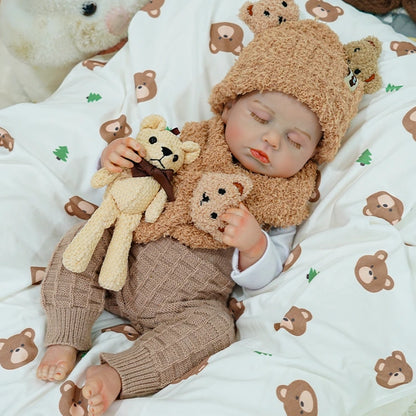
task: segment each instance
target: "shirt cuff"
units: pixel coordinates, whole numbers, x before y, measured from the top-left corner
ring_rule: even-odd
[[[278,257],[275,252],[273,243],[271,241],[269,236],[266,232],[262,231],[266,235],[267,243],[266,249],[262,257],[255,263],[243,271],[238,270],[239,254],[239,250],[235,248],[232,259],[232,268],[231,277],[235,283],[245,288],[253,290],[259,289],[271,282],[278,273],[276,267],[279,262],[275,260]]]

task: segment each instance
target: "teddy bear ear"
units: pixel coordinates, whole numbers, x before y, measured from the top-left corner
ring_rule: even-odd
[[[182,143],[182,150],[183,150],[185,154],[184,159],[184,163],[187,164],[191,163],[195,160],[196,160],[200,153],[200,147],[198,143],[191,141],[186,141]]]
[[[375,49],[377,53],[377,57],[378,56],[381,54],[382,48],[382,44],[378,38],[374,36],[367,36],[364,40],[370,43]]]
[[[141,125],[141,129],[146,129],[146,128],[159,130],[161,131],[166,129],[166,122],[164,118],[162,116],[158,115],[149,115],[142,120]]]
[[[251,179],[247,176],[242,174],[237,174],[233,182],[233,185],[236,186],[240,194],[241,198],[241,200],[244,200],[248,195],[251,191],[253,186]]]
[[[241,7],[239,11],[239,17],[243,22],[247,23],[250,19],[250,18],[253,14],[253,10],[252,12],[253,6],[254,4],[251,2],[245,2]]]

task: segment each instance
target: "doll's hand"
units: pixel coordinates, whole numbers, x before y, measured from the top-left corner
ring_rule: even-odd
[[[117,173],[121,172],[123,168],[133,168],[133,162],[139,163],[146,154],[145,149],[134,139],[130,137],[113,140],[103,151],[101,157],[101,166],[105,168],[112,173]]]
[[[236,248],[239,250],[239,267],[242,271],[255,263],[262,257],[267,247],[267,241],[266,237],[262,231],[260,226],[255,218],[241,202],[238,208],[230,208],[219,218],[227,223],[223,235],[223,243]]]

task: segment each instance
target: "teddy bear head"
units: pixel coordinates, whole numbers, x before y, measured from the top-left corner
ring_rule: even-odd
[[[225,224],[219,217],[229,208],[237,205],[247,197],[252,188],[252,182],[248,176],[241,174],[212,173],[203,174],[194,191],[191,201],[191,217],[195,226],[203,231],[207,232],[218,241],[222,242],[222,234],[224,230]]]
[[[239,16],[242,21],[244,21],[253,33],[258,33],[268,28],[278,26],[287,21],[297,21],[299,18],[299,9],[293,0],[284,0],[280,1],[272,0],[261,0],[255,3],[249,2],[244,3],[240,10]]]
[[[112,49],[127,37],[128,26],[133,16],[148,0],[38,0],[34,1],[20,0],[1,0],[0,5],[0,38],[12,55],[30,65],[46,67],[62,67],[75,64],[98,53]]]
[[[377,91],[381,87],[382,83],[381,77],[378,73],[378,59],[381,53],[381,43],[375,36],[370,36],[357,41],[353,41],[345,45],[344,46],[348,59],[349,66],[352,72],[357,78],[360,81],[364,84],[364,92],[367,94],[371,94]]]
[[[192,163],[199,155],[200,151],[200,147],[197,143],[190,141],[182,142],[177,135],[167,128],[165,119],[158,115],[151,115],[144,118],[141,124],[140,131],[135,139],[146,149],[146,154],[145,159],[153,165],[162,170],[173,170],[174,173],[184,164]]]

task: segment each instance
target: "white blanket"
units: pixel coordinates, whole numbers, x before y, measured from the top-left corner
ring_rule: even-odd
[[[237,321],[239,341],[210,358],[202,371],[149,397],[117,401],[109,408],[108,415],[237,415],[292,416],[300,405],[289,401],[298,396],[305,415],[348,416],[400,414],[416,396],[416,330],[416,248],[416,171],[413,164],[416,158],[416,54],[398,55],[407,39],[372,16],[359,12],[340,0],[331,0],[325,7],[338,18],[328,23],[344,43],[374,34],[383,44],[379,65],[383,81],[381,90],[364,98],[336,160],[321,168],[320,198],[312,205],[312,216],[298,229],[293,252],[294,263],[265,289],[237,294],[239,311],[245,310]],[[32,278],[40,280],[57,241],[70,226],[83,220],[74,214],[74,196],[84,200],[84,212],[101,202],[102,190],[91,189],[89,181],[96,168],[107,136],[100,128],[107,122],[125,116],[134,137],[144,116],[154,113],[161,114],[172,128],[187,121],[211,118],[207,100],[211,87],[220,80],[235,60],[235,53],[210,50],[210,24],[229,21],[244,29],[243,45],[253,38],[249,30],[236,16],[244,0],[166,0],[157,18],[140,11],[130,25],[129,42],[106,66],[89,69],[81,63],[71,72],[57,92],[42,104],[20,104],[0,111],[0,242],[1,315],[0,332],[0,383],[2,395],[1,415],[67,415],[63,401],[76,386],[83,386],[85,368],[99,362],[99,353],[125,350],[132,343],[123,332],[101,330],[124,323],[120,319],[105,312],[93,328],[94,347],[80,360],[66,383],[56,384],[37,381],[35,373],[44,349],[45,316],[40,305],[40,286]],[[302,19],[313,18],[305,6],[312,1],[298,0]],[[296,318],[293,331],[287,325]],[[117,121],[107,131],[118,127]]]

